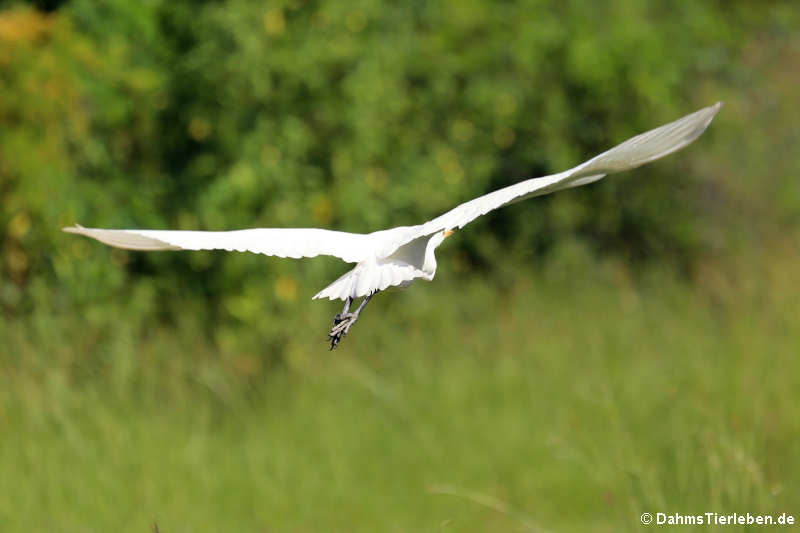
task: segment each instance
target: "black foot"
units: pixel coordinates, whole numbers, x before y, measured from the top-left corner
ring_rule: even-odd
[[[348,296],[344,307],[342,313],[335,315],[333,322],[333,326],[328,336],[331,345],[330,350],[335,349],[341,341],[347,334],[352,326],[357,320],[361,312],[372,297],[378,291],[376,291],[365,296],[361,303],[355,312],[349,312],[350,305],[352,304],[353,298]]]
[[[335,315],[332,328],[328,335],[328,338],[331,344],[330,349],[331,350],[335,349],[343,338],[346,336],[350,328],[356,321],[358,317],[358,314],[349,312]]]

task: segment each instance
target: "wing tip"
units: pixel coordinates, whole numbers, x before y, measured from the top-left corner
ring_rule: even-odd
[[[689,144],[695,140],[703,134],[724,105],[724,101],[717,101],[716,103],[701,110],[694,115],[703,117],[700,122],[686,139],[688,142],[685,144]]]
[[[709,123],[716,116],[724,105],[724,101],[717,101],[716,103],[711,106],[710,106],[706,109],[710,112]]]
[[[75,224],[74,226],[63,227],[62,230],[63,232],[70,233],[81,234],[85,233],[86,228],[85,228],[79,224]]]

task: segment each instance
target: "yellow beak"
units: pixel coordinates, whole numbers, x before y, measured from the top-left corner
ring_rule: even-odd
[[[454,233],[454,230],[451,230],[449,229],[444,232],[444,237],[448,237]]]

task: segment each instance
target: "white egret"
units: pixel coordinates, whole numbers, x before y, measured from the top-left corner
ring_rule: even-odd
[[[233,231],[110,230],[77,226],[64,228],[66,232],[81,234],[112,246],[134,250],[211,250],[246,251],[273,256],[297,258],[330,254],[356,266],[313,297],[345,300],[344,310],[333,318],[333,326],[328,336],[333,350],[348,332],[374,294],[392,286],[407,286],[417,279],[433,280],[437,266],[434,250],[456,229],[461,228],[476,218],[502,206],[532,197],[594,182],[609,174],[632,169],[665,156],[690,144],[703,133],[723,104],[719,102],[675,121],[636,136],[573,168],[553,175],[525,180],[471,200],[423,224],[398,227],[366,234],[359,234],[311,228],[264,228]],[[364,298],[354,313],[349,310],[353,300],[360,297]]]

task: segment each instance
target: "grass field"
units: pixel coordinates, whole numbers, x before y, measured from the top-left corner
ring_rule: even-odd
[[[665,271],[633,277],[613,261],[593,270],[581,254],[568,251],[542,271],[512,274],[500,285],[475,278],[459,279],[444,264],[436,282],[376,299],[338,351],[329,354],[320,339],[305,332],[323,332],[333,307],[310,302],[307,315],[281,317],[295,335],[283,364],[248,379],[248,358],[236,364],[189,334],[167,330],[119,348],[126,353],[95,374],[77,375],[61,367],[82,357],[60,336],[34,341],[34,326],[6,323],[0,332],[20,352],[4,357],[0,375],[0,521],[3,531],[88,531],[147,532],[156,521],[161,532],[256,531],[638,531],[640,513],[800,513],[800,456],[797,452],[800,417],[800,300],[795,296],[799,259],[791,246],[764,259],[724,269],[710,264],[696,270],[692,285]]]

